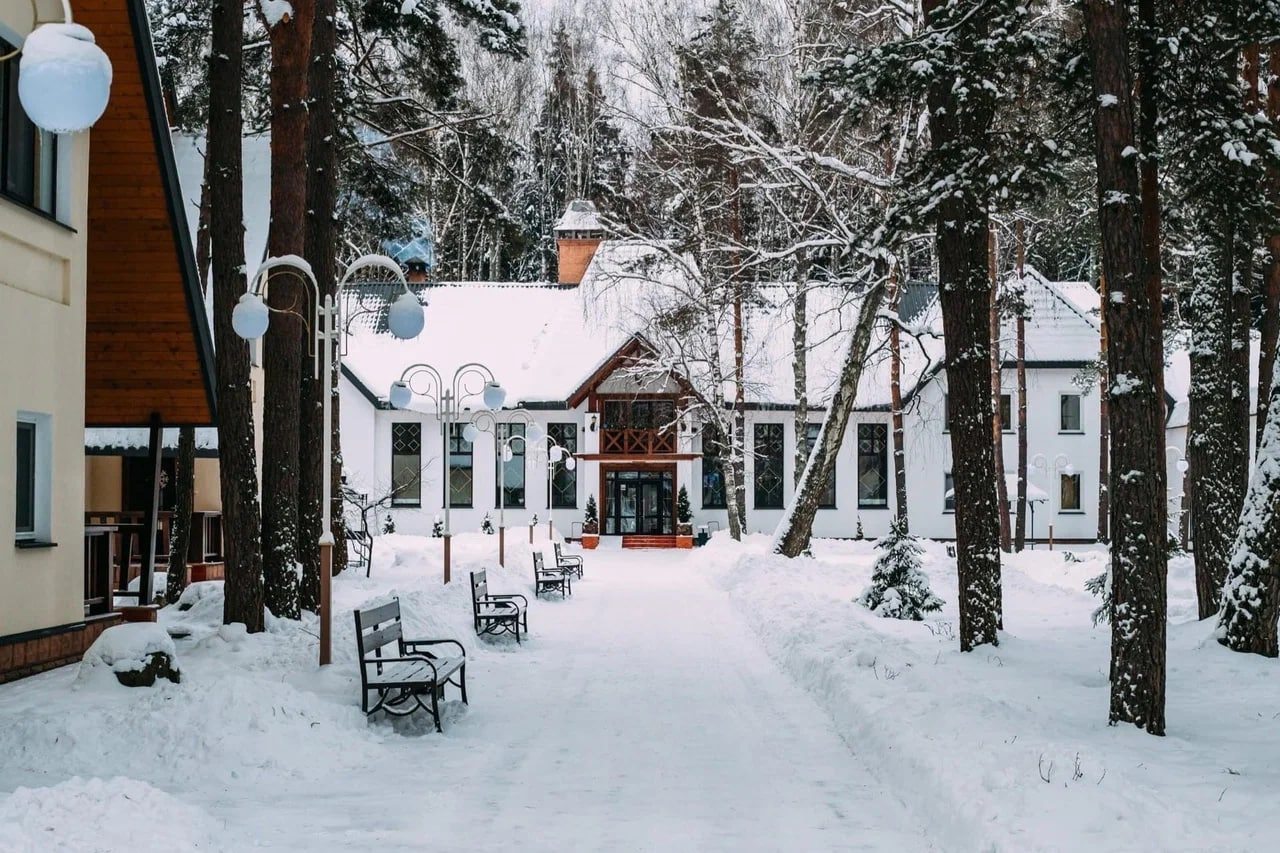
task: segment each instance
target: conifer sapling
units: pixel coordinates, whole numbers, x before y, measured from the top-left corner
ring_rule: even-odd
[[[921,569],[921,548],[917,539],[908,534],[904,521],[896,516],[891,523],[889,534],[877,542],[876,549],[879,553],[874,568],[871,585],[858,597],[858,602],[881,617],[921,621],[925,612],[941,610],[943,601],[932,593],[927,577]]]

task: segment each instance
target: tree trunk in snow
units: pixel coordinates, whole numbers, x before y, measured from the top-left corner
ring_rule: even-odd
[[[304,366],[310,371],[306,333],[314,299],[309,286],[290,273],[278,273],[271,278],[268,304],[275,310],[264,345],[263,464],[263,539],[266,606],[278,617],[296,619],[300,615],[298,562],[300,557],[300,416],[299,405]],[[312,0],[293,0],[292,11],[269,29],[272,55],[270,90],[271,112],[271,215],[268,242],[270,256],[300,255],[305,251],[307,118],[306,99],[314,6]]]
[[[188,571],[187,556],[191,533],[192,514],[194,506],[195,465],[196,461],[195,427],[185,426],[179,429],[178,452],[175,469],[176,504],[171,528],[169,560],[165,598],[168,603],[176,602],[187,585]]]
[[[988,234],[986,202],[973,189],[945,195],[938,203],[936,213],[936,247],[944,331],[948,399],[956,511],[955,516],[959,585],[960,635],[961,651],[970,651],[983,644],[998,644],[1001,563],[999,508],[992,439],[990,299],[991,289],[988,266]],[[936,75],[930,84],[927,96],[931,142],[935,151],[963,145],[985,145],[985,135],[994,120],[994,97],[958,97],[953,76]],[[925,19],[931,19],[943,4],[943,0],[924,0]],[[970,3],[972,15],[981,15],[980,3]]]
[[[338,169],[336,105],[336,0],[315,0],[315,21],[312,35],[307,166],[305,254],[312,266],[322,295],[335,295],[337,275],[335,250],[340,240],[335,220]],[[323,466],[330,465],[332,492],[330,506],[334,539],[332,573],[337,574],[345,568],[347,552],[341,500],[342,464],[338,414],[339,396],[334,390],[338,363],[334,357],[335,373],[317,382],[310,371],[304,370],[301,397],[300,449],[299,548],[303,570],[301,606],[314,612],[319,606],[320,566],[318,541],[322,534]],[[323,393],[331,393],[332,423],[323,424]],[[332,431],[332,457],[323,459],[323,429]]]
[[[903,533],[909,532],[909,520],[905,460],[905,438],[901,384],[901,330],[897,322],[889,325],[890,369],[890,395],[896,514],[902,525]],[[889,310],[895,315],[899,314],[902,290],[905,285],[904,275],[895,261],[889,269]]]
[[[864,295],[856,327],[852,333],[836,390],[829,404],[825,418],[795,495],[775,533],[773,552],[793,559],[801,555],[809,548],[813,523],[821,498],[834,471],[839,450],[849,425],[874,325],[885,295],[884,281],[889,272],[887,266],[876,269],[876,282]]]
[[[1233,650],[1273,657],[1280,655],[1280,646],[1277,641],[1277,624],[1280,617],[1280,573],[1275,568],[1280,565],[1280,386],[1273,379],[1265,421],[1260,427],[1263,437],[1259,447],[1224,589],[1218,629],[1220,642]]]
[[[994,221],[989,221],[988,254],[989,273],[991,281],[990,302],[990,338],[992,346],[990,363],[993,416],[992,423],[992,442],[994,461],[993,473],[996,478],[997,499],[999,510],[999,528],[1001,549],[1006,553],[1011,550],[1011,536],[1009,510],[1008,489],[1005,474],[1003,439],[1004,429],[1001,406],[1002,388],[1003,356],[1000,337],[1001,331],[999,304],[999,271],[997,235]]]
[[[210,199],[210,237],[214,299],[213,326],[216,348],[220,485],[223,515],[225,580],[224,623],[244,623],[249,632],[262,632],[264,625],[260,514],[248,345],[236,335],[231,323],[232,311],[245,290],[242,160],[242,84],[243,8],[241,3],[215,0],[212,12],[212,42],[209,57],[210,94],[208,144]]]
[[[1108,353],[1111,432],[1111,492],[1115,506],[1124,508],[1112,518],[1112,648],[1110,722],[1130,722],[1160,736],[1165,729],[1165,652],[1167,583],[1166,508],[1163,432],[1161,301],[1157,271],[1149,269],[1151,243],[1158,247],[1158,215],[1149,208],[1157,202],[1136,157],[1130,155],[1148,135],[1140,131],[1139,122],[1154,124],[1151,77],[1143,77],[1147,102],[1137,100],[1129,56],[1130,35],[1126,6],[1107,0],[1084,0],[1084,14],[1097,107],[1095,121],[1099,216],[1104,271],[1110,288]],[[1149,166],[1156,149],[1143,149]]]
[[[1016,225],[1016,266],[1020,296],[1017,307],[1016,329],[1015,336],[1017,389],[1018,403],[1017,426],[1018,432],[1016,518],[1014,535],[1015,539],[1015,550],[1020,552],[1025,548],[1027,512],[1027,482],[1028,472],[1027,399],[1025,300],[1025,228],[1021,218]]]
[[[1109,349],[1108,306],[1109,298],[1106,275],[1102,272],[1099,276],[1100,288],[1100,340],[1102,363],[1099,376],[1100,412],[1098,518],[1098,540],[1105,543],[1110,541],[1110,427],[1108,370],[1106,360]]]

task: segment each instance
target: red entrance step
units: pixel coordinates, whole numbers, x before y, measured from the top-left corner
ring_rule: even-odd
[[[623,535],[622,540],[622,549],[674,549],[680,547],[677,541],[677,537],[673,535],[668,536],[660,535]]]

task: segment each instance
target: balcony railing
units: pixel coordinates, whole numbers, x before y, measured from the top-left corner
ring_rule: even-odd
[[[664,429],[603,429],[601,440],[601,453],[612,455],[642,455],[673,454],[677,452],[677,438],[674,430]]]

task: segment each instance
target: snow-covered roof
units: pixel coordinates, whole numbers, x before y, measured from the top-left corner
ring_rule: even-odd
[[[565,231],[603,231],[604,227],[595,204],[587,200],[575,200],[570,202],[566,211],[553,227],[556,232]]]
[[[149,446],[149,430],[145,428],[85,428],[85,445],[86,451],[96,455],[125,455],[147,450]],[[216,451],[218,447],[217,429],[202,427],[195,429],[196,451]],[[165,450],[176,450],[178,445],[179,429],[169,428],[162,431],[162,445]]]

